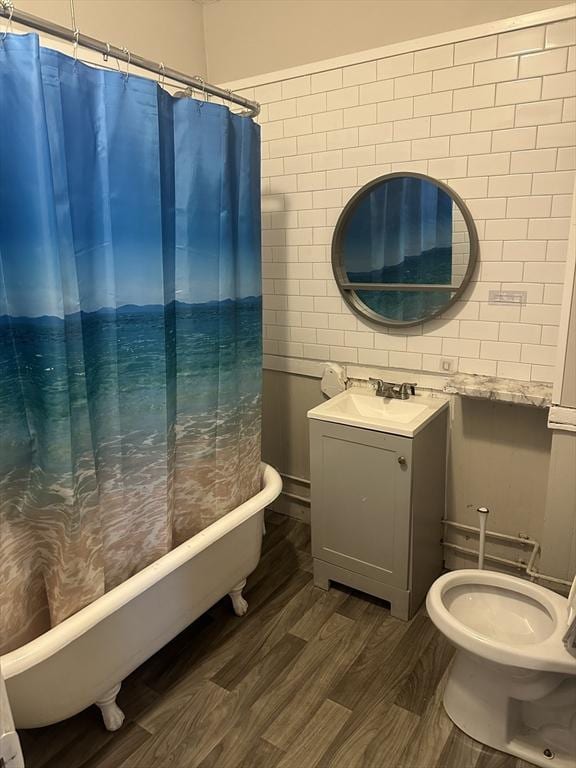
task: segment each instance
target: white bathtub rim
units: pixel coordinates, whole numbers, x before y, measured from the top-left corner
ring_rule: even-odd
[[[273,467],[262,462],[261,467],[263,487],[257,494],[206,528],[97,599],[40,636],[20,647],[0,657],[0,669],[5,680],[25,672],[32,667],[44,661],[86,633],[99,623],[131,601],[228,533],[262,510],[278,497],[282,489],[282,479]]]

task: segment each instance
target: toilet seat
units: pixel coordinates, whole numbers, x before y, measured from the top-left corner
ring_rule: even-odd
[[[564,646],[562,638],[566,630],[568,615],[568,600],[544,587],[509,575],[493,571],[464,569],[445,574],[434,583],[428,594],[426,605],[430,617],[440,631],[459,648],[493,662],[522,669],[576,675],[576,659]]]

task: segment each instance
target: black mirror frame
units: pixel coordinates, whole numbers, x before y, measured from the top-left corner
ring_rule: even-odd
[[[472,215],[461,197],[446,184],[427,175],[414,172],[394,172],[376,178],[357,191],[344,207],[339,217],[333,234],[331,256],[333,273],[341,295],[353,312],[374,323],[387,327],[408,327],[422,324],[441,315],[460,298],[472,278],[478,259],[479,245],[478,234]],[[356,291],[342,288],[342,283],[348,282],[344,266],[344,255],[342,243],[344,229],[349,216],[354,210],[357,203],[369,194],[372,189],[386,181],[396,178],[405,178],[407,177],[418,178],[433,183],[447,194],[459,208],[467,227],[470,241],[470,252],[468,265],[461,283],[449,301],[440,309],[419,320],[397,321],[385,318],[365,305],[358,297]]]

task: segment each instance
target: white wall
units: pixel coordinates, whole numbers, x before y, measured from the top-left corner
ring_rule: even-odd
[[[305,375],[319,369],[314,360],[333,359],[386,368],[400,366],[425,383],[422,369],[437,372],[439,356],[456,356],[460,370],[529,379],[552,380],[565,263],[567,226],[576,158],[574,126],[574,23],[562,23],[423,49],[413,47],[403,58],[365,57],[366,61],[298,69],[297,77],[262,75],[251,93],[266,103],[263,116],[264,160],[264,253],[267,362],[273,369],[264,372],[263,456],[286,474],[309,478],[306,411],[322,399],[318,379]],[[344,203],[362,184],[381,173],[402,168],[422,170],[445,180],[462,194],[477,220],[481,241],[480,267],[466,300],[450,317],[405,333],[387,333],[357,319],[348,311],[333,284],[329,258],[332,229]],[[455,521],[476,525],[476,506],[487,505],[491,510],[490,528],[514,535],[521,533],[542,541],[552,434],[546,425],[546,410],[453,397],[446,516]],[[526,289],[530,303],[523,308],[490,306],[485,299],[489,289]],[[558,575],[571,574],[570,554],[548,539],[544,542],[546,563],[555,559]],[[306,517],[308,505],[282,497],[277,508]],[[286,489],[306,499],[306,484],[288,479]],[[512,558],[527,557],[521,549],[501,547],[497,553]],[[443,156],[415,157],[438,142]],[[451,566],[474,565],[470,560],[450,557]],[[557,493],[561,496],[568,487],[566,478],[558,478]],[[474,545],[449,532],[449,537],[461,544]],[[495,359],[503,353],[514,359]]]
[[[206,77],[206,61],[203,26],[202,7],[191,0],[163,0],[155,2],[150,0],[75,0],[76,22],[81,32],[118,46],[123,46],[141,55],[187,73]],[[68,27],[72,27],[69,0],[16,0],[15,5],[18,9]],[[80,56],[85,57],[85,51],[80,51]],[[22,27],[15,30],[24,31]]]
[[[265,352],[276,356],[438,372],[442,356],[451,358],[457,371],[544,382],[552,381],[565,267],[569,219],[576,164],[576,23],[570,20],[459,41],[427,49],[407,47],[409,52],[345,66],[312,66],[308,75],[261,76],[258,85],[243,92],[262,102]],[[341,297],[332,276],[329,249],[336,220],[348,199],[365,183],[381,174],[403,170],[419,171],[445,181],[464,198],[476,222],[480,240],[480,265],[463,298],[440,319],[409,329],[385,331],[353,315]],[[487,301],[490,290],[526,291],[526,306],[493,306]]]
[[[561,0],[215,0],[209,0],[204,6],[204,15],[208,56],[208,74],[213,81],[220,82],[317,61],[392,43],[526,13],[561,4]]]
[[[558,415],[554,414],[551,419],[555,427],[552,432],[552,441],[548,488],[542,540],[543,550],[542,564],[549,574],[570,579],[576,571],[576,432],[568,426],[558,430]],[[576,415],[576,201],[575,191],[571,220],[566,282],[564,289],[563,312],[560,325],[560,344],[553,397],[553,402],[560,404],[563,417],[569,416],[571,410]]]

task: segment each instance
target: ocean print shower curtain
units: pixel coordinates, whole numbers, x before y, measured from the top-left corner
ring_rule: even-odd
[[[0,44],[0,627],[0,653],[14,649],[76,612],[259,491],[261,358],[259,128],[250,119],[233,115],[223,106],[170,96],[152,80],[87,66],[57,52],[41,48],[36,35],[8,35]]]

